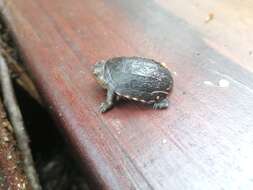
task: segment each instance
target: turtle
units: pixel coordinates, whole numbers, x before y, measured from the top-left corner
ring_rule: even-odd
[[[96,63],[93,69],[93,73],[95,76],[98,82],[103,88],[107,90],[107,96],[105,101],[101,105],[99,110],[103,113],[107,111],[112,108],[116,100],[123,98],[131,99],[132,100],[142,102],[148,104],[153,104],[153,109],[163,109],[168,107],[169,103],[167,97],[173,86],[173,79],[170,71],[167,69],[166,64],[147,58],[139,57],[133,56],[135,57],[117,57],[111,58],[107,60],[102,60]]]

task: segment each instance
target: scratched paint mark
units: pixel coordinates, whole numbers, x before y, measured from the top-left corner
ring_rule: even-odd
[[[217,82],[219,83],[214,83],[210,81],[204,81],[203,83],[208,86],[212,86],[217,87],[226,88],[230,86],[230,82],[228,80],[224,79],[221,79]]]
[[[208,86],[215,86],[214,83],[213,83],[210,81],[204,81],[203,83]]]
[[[121,124],[120,120],[116,119],[114,119],[113,118],[112,123],[115,127],[116,132],[119,136],[121,133],[121,128],[122,124]]]
[[[228,80],[224,79],[220,79],[218,82],[214,83],[210,81],[207,80],[202,83],[206,84],[204,85],[217,87],[224,88],[228,88],[230,86],[230,82]]]
[[[240,87],[245,89],[252,93],[253,93],[253,89],[242,83],[228,75],[225,74],[217,71],[212,71],[215,73],[225,78],[226,78],[232,82],[236,84]]]

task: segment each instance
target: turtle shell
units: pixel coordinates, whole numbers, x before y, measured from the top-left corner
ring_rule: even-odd
[[[173,85],[173,80],[170,71],[162,64],[154,60],[145,58],[137,57],[116,57],[108,60],[105,64],[105,80],[109,87],[114,90],[117,95],[121,96],[138,101],[149,103],[159,102],[167,96]]]

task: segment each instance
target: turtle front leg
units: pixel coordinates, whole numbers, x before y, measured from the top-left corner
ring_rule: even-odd
[[[163,109],[168,108],[169,104],[169,101],[166,99],[164,99],[159,102],[154,103],[153,108],[156,109]]]
[[[106,101],[101,104],[100,107],[99,111],[102,113],[106,112],[107,111],[113,107],[113,103],[115,96],[115,94],[113,90],[109,89],[107,91],[107,96]]]

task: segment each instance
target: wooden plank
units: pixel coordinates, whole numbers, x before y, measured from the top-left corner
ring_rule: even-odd
[[[59,123],[60,127],[79,156],[84,168],[88,169],[97,186],[104,189],[247,189],[253,188],[253,131],[252,127],[253,119],[253,68],[252,41],[253,21],[252,12],[253,4],[249,1],[226,0],[222,1],[179,0],[172,2],[164,0],[145,1],[99,0],[78,0],[74,1],[62,0],[18,0],[1,1],[4,14],[15,35],[28,67],[49,107]],[[155,111],[144,105],[127,102],[122,102],[109,112],[103,115],[97,112],[99,105],[105,97],[105,93],[96,82],[92,74],[92,65],[98,60],[121,55],[127,56],[134,55],[149,57],[165,62],[174,74],[175,86],[170,98],[170,106],[168,110]],[[213,18],[206,23],[206,16],[213,14]]]

